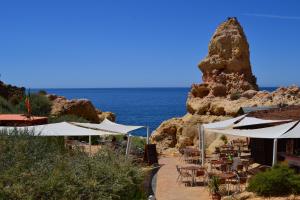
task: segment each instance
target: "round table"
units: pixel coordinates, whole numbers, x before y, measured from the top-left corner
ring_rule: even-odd
[[[226,188],[226,189],[229,195],[230,190],[229,192],[229,189],[230,185],[229,184],[231,183],[227,182],[226,181],[226,180],[231,179],[237,176],[236,175],[236,174],[232,172],[228,172],[224,173],[218,174],[215,175],[221,179],[225,180]]]

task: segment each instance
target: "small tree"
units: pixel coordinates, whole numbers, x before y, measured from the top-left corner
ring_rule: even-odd
[[[224,142],[225,146],[228,142],[228,140],[226,136],[224,135],[223,135],[219,138]]]

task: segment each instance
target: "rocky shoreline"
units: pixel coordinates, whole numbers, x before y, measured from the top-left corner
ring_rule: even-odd
[[[87,120],[93,123],[98,123],[102,122],[106,118],[111,121],[115,122],[117,116],[112,112],[104,112],[94,107],[91,101],[87,99],[72,99],[70,100],[65,97],[52,94],[48,94],[44,91],[42,91],[37,94],[44,96],[44,95],[48,98],[51,108],[49,117],[54,117],[54,118],[66,115],[73,115]],[[20,103],[20,101],[24,101],[25,92],[25,88],[21,87],[13,86],[9,84],[5,84],[4,82],[0,81],[0,97],[4,98],[7,101],[14,106]]]
[[[159,151],[163,152],[173,148],[177,149],[185,146],[198,145],[199,141],[198,136],[198,124],[217,121],[237,116],[238,112],[241,107],[270,106],[300,105],[300,88],[295,85],[287,87],[279,87],[275,92],[262,91],[258,91],[258,86],[256,82],[256,77],[252,74],[252,70],[250,62],[250,56],[249,45],[242,27],[236,18],[228,18],[226,21],[219,25],[212,37],[210,42],[208,55],[202,60],[198,66],[202,73],[202,79],[203,83],[197,84],[193,84],[187,98],[186,107],[187,111],[186,115],[180,118],[174,118],[163,122],[152,134],[151,141],[157,145]],[[210,136],[207,143],[211,143],[216,137]]]
[[[54,117],[57,117],[65,115],[74,115],[80,117],[81,117],[93,123],[99,123],[103,121],[106,118],[113,122],[116,120],[116,116],[114,113],[110,112],[106,112],[100,111],[101,110],[95,108],[91,101],[87,99],[75,99],[69,100],[62,96],[58,96],[53,94],[49,94],[47,95],[46,95],[51,102],[52,104],[50,115]]]

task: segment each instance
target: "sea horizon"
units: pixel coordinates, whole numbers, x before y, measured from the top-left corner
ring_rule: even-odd
[[[40,88],[30,89],[30,92],[37,92],[40,90],[44,90],[48,93],[66,97],[68,99],[87,99],[91,101],[96,108],[102,111],[109,111],[116,114],[116,122],[131,125],[150,126],[150,132],[154,131],[163,121],[176,117],[181,117],[187,113],[186,106],[186,100],[191,87],[144,87],[128,88],[122,87],[124,88]],[[146,130],[138,130],[132,134],[140,136],[146,136]],[[260,90],[274,91],[277,87],[260,87]]]
[[[32,91],[37,91],[45,89],[46,90],[51,89],[161,89],[159,88],[166,89],[170,89],[175,88],[173,89],[180,88],[191,88],[191,86],[187,87],[187,86],[174,86],[167,87],[169,86],[155,87],[157,86],[150,87],[152,86],[141,87],[135,86],[137,87],[31,87],[26,87],[26,90],[30,89]],[[259,90],[275,89],[281,87],[286,87],[284,86],[261,86],[263,87],[259,87]]]

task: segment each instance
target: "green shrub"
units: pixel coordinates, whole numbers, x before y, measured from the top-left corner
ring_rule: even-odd
[[[228,142],[228,140],[226,136],[224,135],[223,134],[220,138],[224,143],[225,144],[229,143]]]
[[[38,93],[40,95],[47,95],[47,92],[44,90],[39,90]]]
[[[0,96],[0,113],[3,114],[15,113],[16,112],[16,108],[9,102],[7,100]]]
[[[13,96],[9,98],[9,102],[13,105],[15,106],[16,105],[20,103],[22,99],[21,97],[17,95],[13,95]]]
[[[31,93],[30,98],[31,114],[34,115],[43,116],[47,116],[50,114],[51,108],[51,103],[47,97],[43,95],[36,94],[32,94]],[[25,105],[25,96],[24,99],[19,103],[17,107],[20,108],[17,110],[21,110],[23,113],[27,113],[27,109]]]
[[[132,137],[132,146],[138,148],[144,149],[146,142],[146,138],[140,137],[136,136],[138,137]]]
[[[230,99],[232,100],[236,100],[240,98],[241,97],[241,93],[239,92],[235,92],[231,94],[230,95]]]
[[[137,136],[133,136],[131,140],[132,144],[131,142],[131,147],[133,148],[137,148],[144,149],[146,142],[146,138],[141,137]],[[115,136],[118,142],[122,142],[123,140],[124,135],[117,135]]]
[[[289,168],[288,166],[280,165],[272,168],[264,172],[259,173],[251,178],[248,185],[247,190],[255,193],[261,196],[277,196],[293,194],[299,194],[300,192],[300,175],[296,174],[294,170]]]
[[[85,123],[89,122],[89,121],[81,117],[79,117],[75,115],[61,115],[63,116],[49,118],[49,123],[53,123],[66,122],[74,122]]]
[[[62,137],[36,137],[27,132],[21,133],[16,131],[8,135],[4,131],[0,135],[0,199],[92,199],[99,199],[108,200],[122,199],[127,200],[144,198],[140,185],[143,178],[142,172],[138,166],[133,165],[130,159],[126,159],[124,155],[117,154],[109,149],[101,149],[95,156],[91,157],[78,150],[73,150],[70,152],[64,149]]]

